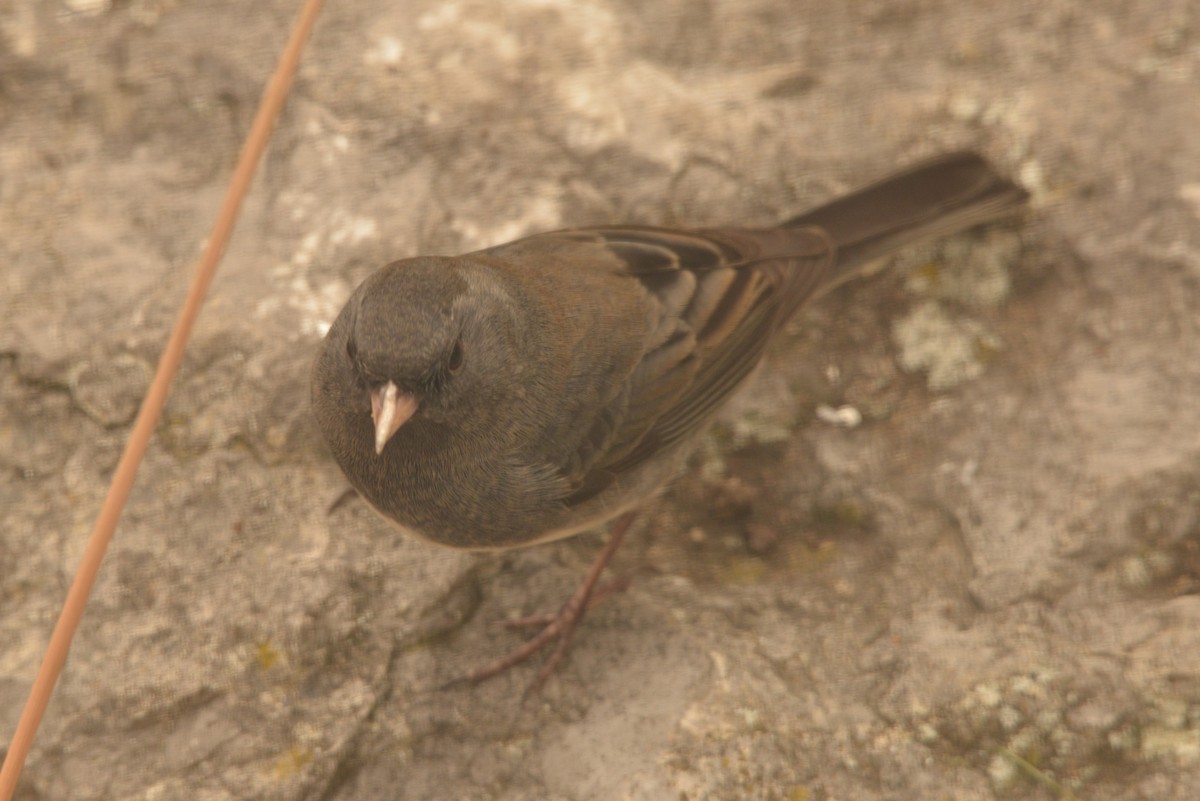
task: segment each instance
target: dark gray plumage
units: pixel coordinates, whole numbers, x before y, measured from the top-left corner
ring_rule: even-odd
[[[382,514],[419,536],[448,546],[484,549],[508,548],[554,539],[601,523],[637,505],[672,476],[713,413],[752,372],[773,335],[806,301],[844,279],[871,260],[917,240],[946,235],[1021,207],[1026,195],[972,153],[941,156],[770,229],[723,228],[686,231],[634,226],[586,228],[546,233],[459,257],[423,257],[394,262],[370,277],[354,292],[325,339],[313,369],[312,402],[319,428],[353,486]],[[382,452],[377,455],[371,393],[388,383],[417,410],[397,429],[380,433]]]

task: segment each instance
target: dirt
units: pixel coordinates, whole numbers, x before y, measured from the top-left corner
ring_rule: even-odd
[[[1200,779],[1200,137],[1200,6],[1187,0],[810,2],[424,1],[397,6],[347,0],[326,8],[171,397],[16,795],[20,799],[773,799],[1193,799]],[[535,665],[474,688],[442,685],[520,642],[502,620],[555,607],[576,583],[601,539],[596,534],[503,555],[466,555],[403,539],[357,501],[329,508],[346,487],[311,426],[306,375],[320,335],[355,284],[384,262],[413,254],[461,252],[551,227],[612,222],[769,224],[903,163],[950,148],[977,148],[1034,195],[1026,218],[902,256],[890,268],[838,291],[789,329],[754,388],[731,405],[682,478],[649,508],[613,570],[631,583],[589,614],[565,664],[538,697],[521,702]],[[296,3],[11,0],[0,8],[0,690],[0,733],[12,731],[141,396],[160,352]]]

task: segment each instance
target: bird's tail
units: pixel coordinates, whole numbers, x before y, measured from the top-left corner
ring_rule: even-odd
[[[1015,212],[1022,208],[1028,196],[1024,190],[998,174],[981,156],[969,151],[939,155],[787,221],[784,226],[819,226],[832,237],[838,248],[836,272],[831,283],[838,283],[865,265],[899,248],[925,240],[946,236]]]

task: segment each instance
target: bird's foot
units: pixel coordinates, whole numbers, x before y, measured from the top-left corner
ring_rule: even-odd
[[[621,579],[614,579],[597,586],[600,575],[620,545],[634,518],[634,513],[626,513],[614,521],[609,541],[600,552],[578,588],[557,613],[540,614],[508,621],[509,628],[541,628],[540,632],[506,656],[482,667],[452,684],[464,682],[475,684],[495,676],[524,661],[556,639],[557,643],[526,692],[527,696],[539,690],[564,657],[574,630],[588,609],[625,585]]]

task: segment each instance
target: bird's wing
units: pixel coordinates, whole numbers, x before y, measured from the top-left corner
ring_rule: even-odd
[[[620,272],[641,285],[660,314],[642,355],[621,390],[587,426],[585,435],[563,472],[573,490],[566,503],[579,504],[601,492],[620,473],[632,469],[677,444],[701,427],[757,365],[772,333],[826,281],[831,273],[836,248],[828,235],[818,228],[677,230],[627,226],[577,229],[542,235],[600,247],[618,260]]]

